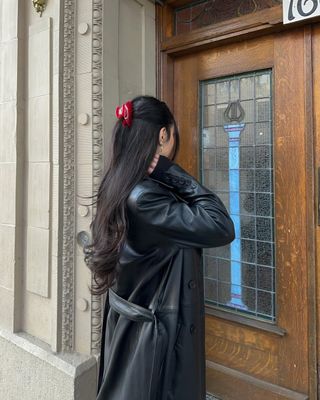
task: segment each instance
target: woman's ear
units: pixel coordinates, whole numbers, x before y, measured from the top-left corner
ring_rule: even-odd
[[[167,138],[167,131],[165,127],[164,127],[160,129],[159,134],[159,142],[160,144],[164,144],[167,140],[168,136]]]

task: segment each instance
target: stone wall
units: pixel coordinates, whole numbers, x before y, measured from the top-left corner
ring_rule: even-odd
[[[24,399],[43,400],[95,399],[99,358],[103,297],[91,296],[87,286],[92,284],[91,275],[83,260],[81,239],[87,235],[95,209],[86,198],[96,192],[104,169],[112,126],[115,122],[114,111],[116,105],[138,94],[155,94],[155,65],[154,4],[148,0],[81,0],[48,1],[47,6],[41,17],[33,8],[32,1],[0,0],[0,204],[2,211],[0,218],[0,351],[2,362],[0,368],[0,394],[8,400],[20,399],[22,391]]]

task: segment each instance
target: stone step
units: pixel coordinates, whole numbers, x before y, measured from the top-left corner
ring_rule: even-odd
[[[206,395],[206,400],[222,400],[220,399],[219,399],[213,396],[212,394],[208,393]]]

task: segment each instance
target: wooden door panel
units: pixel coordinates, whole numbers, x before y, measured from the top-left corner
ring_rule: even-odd
[[[240,325],[231,324],[226,321],[221,322],[216,318],[207,315],[206,330],[206,356],[207,360],[221,364],[231,368],[235,368],[251,375],[268,380],[274,383],[278,382],[275,378],[278,374],[278,356],[280,337],[272,337],[266,333],[263,333],[239,326]]]
[[[320,210],[319,206],[320,198],[320,125],[320,22],[313,29],[312,41],[313,61],[312,63],[313,73],[314,101],[313,105],[314,115],[314,129],[315,135],[314,139],[315,141],[314,145],[315,149],[314,153],[315,155],[315,165],[317,166],[316,177],[317,181],[316,188],[311,188],[317,192],[315,197],[316,201],[316,208],[318,208],[315,216],[316,221],[315,226],[315,247],[317,256],[317,260],[314,280],[317,287],[316,295],[317,295],[318,312],[316,309],[316,315],[310,315],[314,317],[314,324],[319,326],[320,293],[318,288],[320,280]],[[319,355],[320,343],[320,337],[318,333],[317,337],[317,343],[318,353]],[[317,370],[317,365],[314,365],[314,369]]]
[[[209,393],[213,393],[219,398],[226,400],[235,399],[266,400],[306,400],[310,398],[305,394],[294,391],[253,377],[222,365],[209,362],[209,366],[207,369],[206,379],[207,383],[207,390]]]
[[[206,345],[207,359],[215,362],[238,370],[243,371],[253,376],[258,376],[271,382],[278,373],[278,360],[277,353],[269,353],[263,349],[259,350],[253,347],[252,348],[246,345],[214,336],[207,336]]]
[[[198,97],[198,63],[195,61],[194,56],[188,56],[176,60],[174,64],[174,87],[178,89],[174,91],[174,111],[177,122],[179,124],[180,136],[180,149],[177,161],[195,176],[199,178],[199,136],[198,132],[199,128]]]
[[[259,329],[259,324],[255,327],[253,322],[246,324],[228,320],[228,312],[218,317],[209,313],[211,308],[207,307],[206,324],[206,332],[207,382],[208,390],[224,399],[238,400],[243,399],[307,399],[309,377],[308,298],[307,226],[306,191],[306,147],[305,132],[306,120],[305,97],[306,93],[305,58],[305,36],[303,30],[296,29],[282,34],[271,34],[264,37],[226,45],[179,57],[173,59],[173,89],[174,111],[179,127],[181,139],[181,149],[179,153],[178,162],[192,174],[199,177],[200,116],[199,101],[199,81],[272,67],[273,77],[273,136],[275,195],[276,302],[277,308],[276,318],[278,323],[269,331],[266,322],[263,329]]]
[[[308,270],[307,266],[306,209],[306,176],[305,127],[306,127],[305,98],[306,92],[305,87],[307,79],[304,66],[304,30],[295,30],[278,35],[274,46],[274,110],[274,132],[275,146],[274,150],[275,180],[275,199],[277,282],[278,324],[287,330],[287,334],[279,348],[279,370],[286,372],[279,374],[278,383],[301,392],[308,392],[308,303],[307,280]]]
[[[223,46],[215,48],[214,51],[208,50],[201,52],[198,56],[199,74],[198,78],[202,80],[220,76],[223,70],[223,75],[229,75],[259,69],[263,69],[268,68],[273,65],[274,40],[274,36],[271,34],[262,38],[250,40],[246,42],[245,47],[237,43],[233,43],[227,46]]]

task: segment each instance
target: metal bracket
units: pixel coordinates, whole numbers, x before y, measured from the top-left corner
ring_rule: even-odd
[[[35,8],[36,12],[40,14],[40,18],[42,15],[42,14],[46,7],[46,0],[32,0],[34,8]]]

